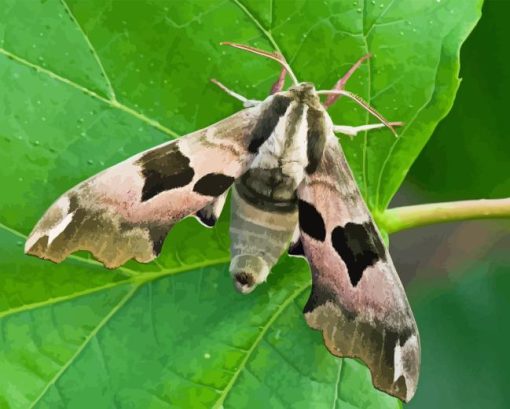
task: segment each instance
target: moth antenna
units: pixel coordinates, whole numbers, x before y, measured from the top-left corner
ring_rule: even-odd
[[[243,102],[243,104],[247,102],[248,100],[247,98],[231,90],[223,84],[214,78],[209,80],[222,90],[229,95],[242,102]]]
[[[278,52],[271,52],[262,50],[249,46],[241,44],[229,42],[221,42],[220,45],[225,45],[229,46],[250,52],[273,60],[279,63],[289,74],[294,84],[298,85],[299,82],[282,54]]]
[[[338,80],[333,89],[334,90],[343,90],[348,80],[361,65],[365,60],[369,59],[372,55],[369,53],[367,53],[358,60],[347,72],[343,77]],[[326,109],[333,105],[341,95],[329,95],[323,105]]]
[[[378,112],[359,96],[348,91],[342,90],[321,90],[316,92],[318,94],[331,95],[329,94],[346,96],[350,98],[367,111],[382,122],[385,126],[389,128],[396,137],[398,136],[395,130],[390,122],[388,121]]]
[[[247,108],[253,107],[261,103],[261,101],[249,99],[241,95],[230,89],[216,79],[210,79],[210,81],[216,85],[223,91],[229,95],[242,102],[244,107]]]
[[[278,79],[272,86],[270,92],[271,95],[281,91],[283,89],[287,72],[286,68],[282,66],[282,69]]]

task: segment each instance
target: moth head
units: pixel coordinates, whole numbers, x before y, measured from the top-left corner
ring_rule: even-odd
[[[260,256],[248,255],[235,256],[231,261],[230,268],[231,275],[233,279],[235,288],[240,292],[244,294],[252,292],[257,285],[265,281],[269,273],[269,268],[267,264]]]
[[[300,82],[299,84],[291,86],[288,90],[304,93],[314,93],[315,91],[315,87],[313,83],[309,82]]]
[[[298,96],[303,96],[301,97],[312,95],[316,92],[314,84],[309,82],[302,82],[298,84],[291,86],[288,91],[292,94]]]
[[[304,103],[312,107],[320,110],[322,106],[320,100],[316,92],[314,84],[309,82],[302,82],[294,86],[290,87],[288,91],[294,99]]]

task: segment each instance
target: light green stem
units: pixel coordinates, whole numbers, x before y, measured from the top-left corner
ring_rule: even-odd
[[[510,198],[503,199],[485,199],[437,203],[399,207],[387,210],[377,219],[380,226],[389,234],[403,230],[437,223],[466,220],[474,219],[499,218],[510,217]]]

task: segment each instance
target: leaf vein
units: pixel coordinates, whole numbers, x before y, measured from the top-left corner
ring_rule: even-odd
[[[338,369],[336,378],[334,386],[334,396],[333,398],[332,409],[336,409],[336,404],[339,398],[339,389],[340,385],[341,375],[343,371],[343,363],[344,363],[343,359],[339,359],[338,362]]]
[[[81,26],[76,17],[72,12],[65,0],[61,0],[62,5],[69,15],[74,23],[83,36],[85,41],[98,65],[104,79],[105,79],[106,85],[108,89],[109,96],[112,101],[116,101],[116,96],[111,82],[106,72],[97,52],[95,48],[92,44],[89,38]]]
[[[384,161],[383,162],[379,172],[378,179],[375,192],[375,207],[378,211],[380,208],[380,198],[382,178],[388,164],[398,143],[403,139],[406,132],[411,126],[419,116],[424,109],[429,105],[433,98],[436,91],[436,83],[434,80],[434,85],[431,90],[429,97],[420,107],[413,116],[407,123],[404,130],[400,133],[399,137],[395,139],[390,148]],[[437,79],[440,63],[441,65],[441,55],[444,49],[441,47],[438,60],[435,69],[435,79]]]
[[[0,319],[8,316],[67,301],[98,292],[114,288],[124,284],[143,284],[154,281],[160,278],[172,275],[183,273],[201,268],[214,266],[228,263],[231,257],[227,256],[218,259],[205,261],[192,264],[183,265],[165,270],[161,270],[149,271],[142,274],[122,267],[119,270],[123,269],[132,273],[125,279],[115,282],[111,282],[104,285],[65,295],[48,299],[43,301],[26,304],[21,306],[8,309],[0,312]],[[101,267],[101,264],[92,260],[82,258],[77,256],[72,255],[68,257],[80,262],[82,262],[96,266]],[[1,223],[0,228],[25,239],[25,235]]]
[[[0,54],[2,54],[8,58],[18,63],[34,69],[38,72],[44,74],[53,79],[75,88],[113,108],[120,110],[134,117],[166,134],[173,139],[179,137],[178,133],[172,130],[153,119],[148,117],[141,113],[115,100],[110,100],[85,87],[74,82],[67,78],[61,76],[48,69],[44,68],[10,52],[4,48],[0,48]]]
[[[30,408],[34,408],[37,403],[44,397],[51,387],[53,385],[57,382],[70,366],[81,354],[92,339],[94,339],[101,330],[125,304],[129,301],[139,288],[141,284],[136,285],[129,291],[121,299],[103,319],[98,324],[85,339],[76,351],[70,358],[61,368],[49,381],[36,398],[30,405]]]
[[[212,405],[214,408],[218,408],[222,407],[224,401],[235,384],[241,373],[246,367],[249,360],[263,339],[269,329],[279,317],[295,299],[310,287],[311,283],[307,282],[301,286],[280,305],[266,323],[262,326],[259,334],[255,339],[252,345],[243,358],[238,368],[234,373],[230,381],[224,389],[223,389],[221,394],[217,401]]]
[[[280,48],[274,39],[270,31],[267,30],[262,24],[250,11],[240,0],[232,0],[234,4],[236,4],[252,21],[258,28],[266,37],[271,44],[280,54],[284,55],[281,49]],[[285,56],[284,56],[285,60],[286,60]]]
[[[35,302],[0,312],[0,319],[15,314],[20,313],[55,304],[71,300],[98,292],[118,287],[124,284],[143,284],[152,282],[158,279],[169,276],[193,271],[199,268],[210,267],[228,263],[231,257],[226,257],[199,263],[190,264],[173,269],[170,269],[164,272],[149,272],[130,277],[120,281],[110,283],[63,296],[51,298],[40,302]]]

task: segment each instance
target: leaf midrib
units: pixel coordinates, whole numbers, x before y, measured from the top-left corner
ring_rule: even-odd
[[[311,287],[311,283],[307,281],[305,284],[297,288],[275,311],[268,320],[262,327],[262,329],[257,336],[243,358],[237,369],[233,374],[232,378],[227,385],[222,391],[219,397],[212,407],[216,409],[222,408],[224,401],[235,384],[242,371],[245,369],[248,362],[252,355],[263,339],[269,329],[280,316],[294,300],[306,290]]]
[[[250,11],[240,0],[232,0],[232,2],[240,8],[249,18],[266,37],[271,44],[278,52],[284,56],[285,60],[287,60],[284,55],[282,50],[274,39],[270,31],[265,28],[262,24]],[[271,8],[271,15],[272,13],[272,6]],[[272,17],[271,20],[272,23]]]
[[[61,3],[65,10],[66,10],[82,35],[87,45],[92,53],[105,80],[109,95],[111,101],[116,101],[116,96],[112,84],[110,80],[95,48],[92,44],[89,38],[85,32],[82,27],[65,0],[61,0]]]
[[[30,405],[31,409],[46,395],[51,386],[55,384],[71,365],[80,355],[89,343],[110,320],[133,296],[141,285],[141,284],[133,286],[133,287],[112,309],[94,328],[71,357],[50,380],[35,399]]]

